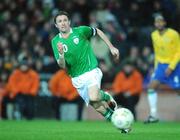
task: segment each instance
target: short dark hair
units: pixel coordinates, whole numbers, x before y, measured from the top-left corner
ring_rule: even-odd
[[[158,13],[154,15],[154,21],[159,20],[161,20],[165,21],[165,17],[160,13]]]
[[[55,25],[56,23],[56,18],[59,16],[63,15],[67,16],[68,19],[70,19],[70,18],[69,14],[65,11],[60,11],[55,15],[54,20]]]

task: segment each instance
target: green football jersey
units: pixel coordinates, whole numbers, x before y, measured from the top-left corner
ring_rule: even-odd
[[[79,27],[73,28],[71,29],[70,34],[68,38],[62,38],[60,33],[55,36],[52,40],[51,42],[54,54],[56,60],[60,59],[58,49],[57,44],[60,43],[63,45],[64,55],[66,66],[68,73],[71,77],[75,77],[80,75],[97,67],[98,63],[94,53],[90,44],[90,38],[94,35],[96,34],[96,30],[93,28],[86,26],[81,26]]]

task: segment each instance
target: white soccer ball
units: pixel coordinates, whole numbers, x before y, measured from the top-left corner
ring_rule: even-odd
[[[131,128],[131,126],[134,121],[134,117],[132,113],[129,109],[125,108],[120,108],[116,110],[115,110],[113,114],[112,113],[112,117],[111,120],[115,127],[119,128],[120,129],[126,129]]]

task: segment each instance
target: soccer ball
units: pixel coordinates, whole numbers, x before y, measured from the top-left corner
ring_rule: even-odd
[[[120,108],[116,110],[115,110],[113,114],[112,113],[112,117],[111,120],[115,127],[117,127],[119,129],[127,129],[131,128],[131,126],[134,120],[134,117],[132,113],[129,109],[125,108]]]

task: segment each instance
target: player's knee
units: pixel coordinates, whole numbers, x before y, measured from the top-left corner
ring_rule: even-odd
[[[100,98],[99,90],[98,86],[94,85],[96,86],[93,86],[89,88],[88,87],[88,92],[90,101],[95,101],[93,102],[100,101],[101,97]]]
[[[96,101],[100,101],[100,98],[98,92],[91,92],[90,94],[89,92],[89,97],[90,101],[95,102]]]
[[[158,88],[159,84],[159,82],[157,81],[152,81],[148,87],[150,89],[156,90]]]
[[[90,100],[91,101],[100,101],[100,98],[96,95],[91,95],[89,96]]]

